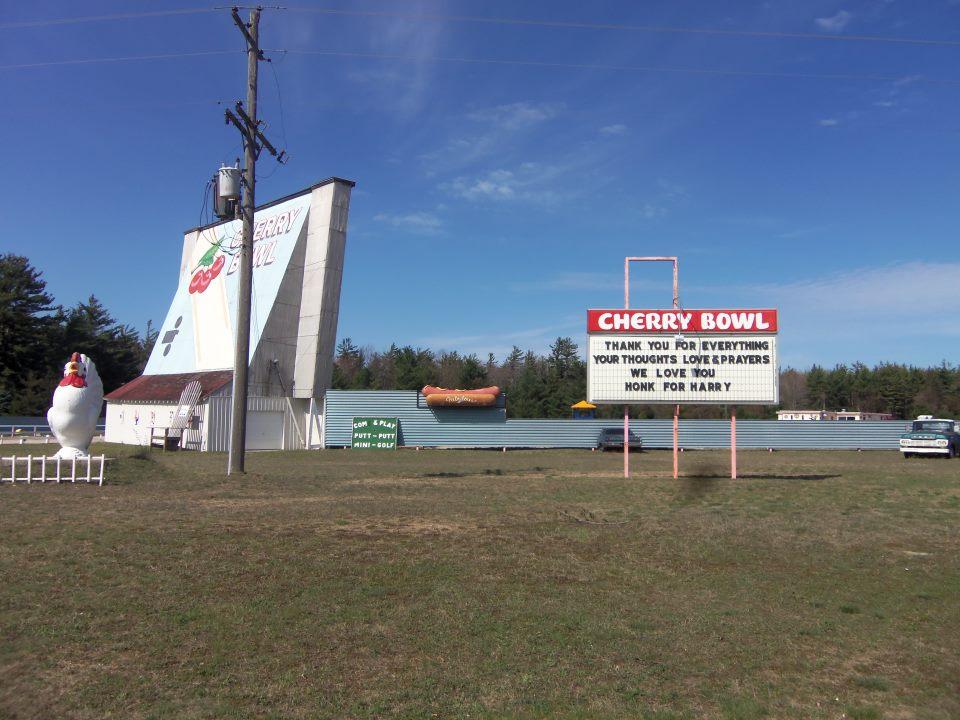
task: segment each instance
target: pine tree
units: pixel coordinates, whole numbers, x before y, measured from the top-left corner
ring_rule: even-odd
[[[808,372],[806,377],[807,397],[807,402],[811,409],[821,410],[826,409],[828,386],[828,381],[827,374],[822,367],[814,364]]]
[[[547,417],[561,418],[570,416],[570,406],[585,397],[586,373],[585,363],[580,359],[577,345],[570,337],[558,337],[550,347],[550,354],[546,360],[547,369],[545,407]]]
[[[62,358],[61,362],[65,362],[74,351],[88,355],[93,359],[104,386],[104,391],[108,393],[139,375],[144,365],[144,342],[133,327],[118,323],[104,306],[95,296],[91,295],[86,302],[80,302],[67,312],[62,335],[56,351]]]
[[[28,385],[28,376],[32,374],[29,384],[34,387],[49,375],[53,377],[57,367],[48,350],[57,332],[59,323],[59,308],[53,304],[53,299],[46,291],[46,284],[40,272],[30,264],[26,257],[4,253],[0,258],[0,412],[23,412],[27,398],[22,396]],[[36,391],[30,390],[31,403],[36,404]],[[34,406],[27,403],[28,409],[33,410]]]
[[[487,378],[486,370],[484,366],[476,355],[472,354],[462,358],[462,362],[458,379],[458,387],[465,389],[473,389],[481,387],[485,385]]]

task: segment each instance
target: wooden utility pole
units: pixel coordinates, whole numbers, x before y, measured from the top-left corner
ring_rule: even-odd
[[[242,237],[239,258],[239,281],[235,344],[232,404],[231,411],[231,434],[228,457],[228,474],[244,472],[247,409],[253,257],[253,234],[255,207],[256,161],[263,146],[282,163],[285,152],[278,153],[259,130],[260,123],[257,118],[258,62],[265,59],[259,45],[259,23],[261,6],[251,10],[248,22],[244,23],[236,6],[232,11],[232,18],[247,40],[247,93],[246,106],[237,102],[235,115],[230,109],[225,111],[226,121],[235,125],[240,131],[243,138],[244,152],[243,186],[241,207],[242,225]]]
[[[248,133],[244,133],[244,184],[241,208],[242,222],[242,238],[240,250],[238,302],[237,310],[231,416],[231,437],[228,456],[228,474],[244,472],[247,408],[253,249],[252,244],[255,201],[255,182],[256,148]],[[248,43],[247,60],[247,90],[246,113],[255,127],[257,120],[257,97],[258,65],[260,52],[258,44],[260,9],[251,10],[248,25],[244,25],[236,9],[232,10],[233,17],[244,34]]]

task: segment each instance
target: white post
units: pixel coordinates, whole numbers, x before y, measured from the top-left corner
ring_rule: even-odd
[[[71,482],[76,482],[76,457],[73,457],[72,460],[71,478]]]
[[[42,455],[41,460],[41,482],[45,483],[46,479],[46,463],[47,457]]]
[[[61,482],[61,458],[57,455],[57,463],[56,480],[58,484]]]
[[[87,471],[86,480],[88,483],[91,482],[91,468],[92,458],[88,453],[87,458]]]
[[[30,484],[32,479],[32,456],[28,455],[26,459],[27,465],[27,470],[26,479],[28,484]]]
[[[309,401],[308,410],[308,417],[306,439],[306,449],[311,449],[312,447],[313,424],[315,411],[315,398],[311,397]]]
[[[317,419],[319,431],[319,442],[321,450],[326,448],[326,436],[325,413],[326,398],[324,396],[320,405],[320,411]]]

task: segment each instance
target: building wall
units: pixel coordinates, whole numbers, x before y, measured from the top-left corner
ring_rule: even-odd
[[[789,420],[820,421],[887,421],[894,420],[894,415],[887,413],[852,411],[822,411],[800,410],[779,410],[777,414],[777,419],[782,421]]]
[[[302,449],[305,445],[305,431],[309,406],[306,401],[281,397],[250,396],[248,400],[248,443],[253,443],[250,449]],[[169,427],[178,405],[173,404],[107,402],[105,441],[131,445],[149,446],[150,442],[150,426]],[[196,413],[200,418],[197,428],[185,431],[188,448],[206,451],[228,451],[232,399],[229,394],[214,394],[204,402],[197,405]],[[254,434],[257,427],[263,428],[263,422],[276,424],[275,431],[267,434],[280,440],[275,446],[257,446]],[[315,437],[315,443],[319,443],[319,432]]]
[[[622,426],[622,420],[541,420],[509,419],[498,409],[427,408],[421,397],[418,408],[418,393],[411,391],[353,391],[331,390],[326,393],[324,416],[324,447],[350,446],[353,418],[363,416],[397,417],[400,421],[398,444],[409,446],[436,447],[595,447],[601,428]],[[768,448],[897,449],[900,434],[908,429],[909,423],[900,421],[850,423],[793,421],[741,421],[737,422],[738,446],[742,448]],[[725,420],[680,420],[680,446],[687,448],[728,448],[730,441],[730,422]],[[640,435],[646,448],[672,448],[672,420],[631,420],[631,430]]]
[[[268,415],[272,421],[280,422],[281,428],[281,442],[277,447],[268,449],[282,450],[302,449],[305,443],[301,440],[306,424],[307,404],[303,401],[282,397],[257,397],[248,397],[248,427],[253,415]],[[230,421],[232,397],[228,394],[209,397],[209,423],[208,446],[205,450],[225,452],[229,449]]]
[[[160,427],[169,427],[179,403],[161,403],[115,402],[108,401],[106,405],[106,427],[104,435],[105,442],[146,446],[150,445],[151,426]],[[205,449],[206,405],[198,404],[195,413],[201,417],[198,427],[188,431],[187,439],[191,447]]]
[[[825,412],[819,411],[785,410],[787,411],[777,411],[777,419],[781,421],[795,420],[812,421],[816,421],[825,419]]]

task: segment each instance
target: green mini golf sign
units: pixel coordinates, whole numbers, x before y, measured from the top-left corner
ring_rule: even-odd
[[[397,448],[398,428],[398,418],[366,417],[353,417],[352,448],[365,449],[393,449]]]

